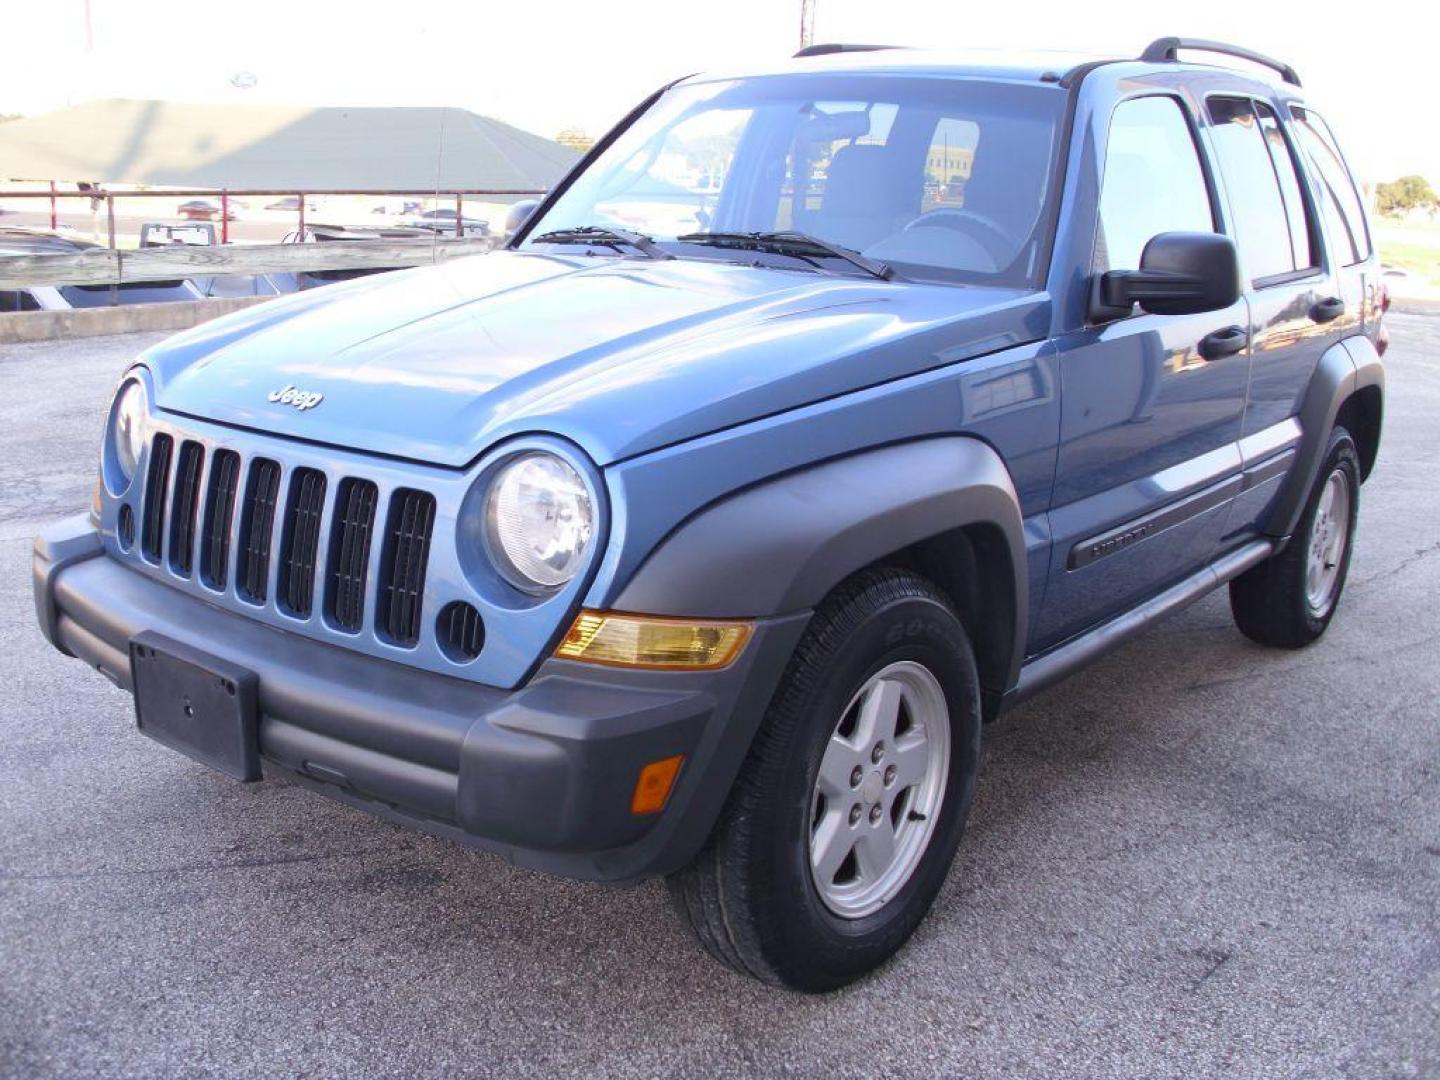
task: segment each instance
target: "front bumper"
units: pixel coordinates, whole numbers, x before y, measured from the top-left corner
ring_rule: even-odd
[[[35,541],[34,595],[42,631],[55,647],[92,665],[125,690],[132,690],[128,645],[134,635],[151,630],[254,672],[259,680],[259,747],[266,774],[280,774],[384,817],[499,853],[522,865],[585,879],[623,881],[678,869],[694,855],[710,830],[808,615],[761,621],[743,655],[716,673],[630,671],[548,659],[521,690],[505,691],[363,655],[241,617],[139,573],[105,555],[88,517],[58,523]],[[666,809],[658,815],[633,816],[629,804],[639,772],[645,763],[682,753],[686,762]]]

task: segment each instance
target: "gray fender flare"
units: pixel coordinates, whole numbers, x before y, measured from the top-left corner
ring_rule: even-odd
[[[1028,593],[1027,566],[1021,509],[1010,475],[996,451],[980,439],[946,436],[877,448],[808,467],[734,493],[694,514],[658,545],[617,597],[616,610],[683,616],[747,618],[787,614],[810,609],[846,577],[894,552],[961,527],[982,524],[1000,532],[1010,560],[1015,618],[1010,684],[1024,655]]]
[[[1302,401],[1298,417],[1302,431],[1296,466],[1292,469],[1268,514],[1264,531],[1274,536],[1289,537],[1297,527],[1309,494],[1322,463],[1322,457],[1337,416],[1344,402],[1358,390],[1368,387],[1384,388],[1384,370],[1379,354],[1367,338],[1355,337],[1334,344],[1321,356]]]

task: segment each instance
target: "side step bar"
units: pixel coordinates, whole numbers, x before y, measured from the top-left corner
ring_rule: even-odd
[[[1180,610],[1269,557],[1277,548],[1276,540],[1257,539],[1221,557],[1194,574],[1140,605],[1049,651],[1031,659],[1023,665],[1017,684],[1004,698],[1002,709],[1007,709],[1051,686],[1125,641],[1161,618]]]

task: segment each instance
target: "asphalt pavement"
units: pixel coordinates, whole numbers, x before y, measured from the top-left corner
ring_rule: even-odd
[[[681,930],[658,883],[625,890],[552,879],[379,821],[279,781],[240,786],[136,734],[129,697],[44,643],[33,623],[30,539],[45,521],[85,506],[93,483],[104,407],[127,360],[155,336],[0,347],[0,656],[8,657],[0,677],[0,1076],[697,1076],[701,1075],[1410,1077],[1440,1076],[1440,317],[1391,315],[1388,413],[1379,466],[1363,491],[1358,544],[1342,608],[1327,637],[1303,653],[1273,652],[1247,642],[1232,626],[1224,593],[1213,595],[988,729],[980,789],[962,852],[930,918],[894,963],[851,989],[824,998],[799,997],[745,980],[710,962]]]

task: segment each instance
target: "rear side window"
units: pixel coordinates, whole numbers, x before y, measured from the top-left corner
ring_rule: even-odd
[[[1097,272],[1115,269],[1138,269],[1144,245],[1157,233],[1174,231],[1213,232],[1215,227],[1209,194],[1191,130],[1178,101],[1164,95],[1127,100],[1118,105],[1112,116],[1100,200],[1094,267]]]
[[[1319,261],[1312,245],[1312,233],[1296,164],[1276,113],[1267,105],[1257,101],[1254,106],[1279,184],[1288,222],[1294,268],[1298,270],[1319,266]]]
[[[1249,98],[1214,98],[1208,104],[1214,144],[1233,215],[1237,242],[1256,283],[1313,267],[1310,237],[1293,161],[1273,112],[1262,105],[1263,114]]]
[[[1322,118],[1311,110],[1292,105],[1293,127],[1321,191],[1323,210],[1327,226],[1342,260],[1348,265],[1365,260],[1372,250],[1363,208],[1357,188],[1331,131]]]

